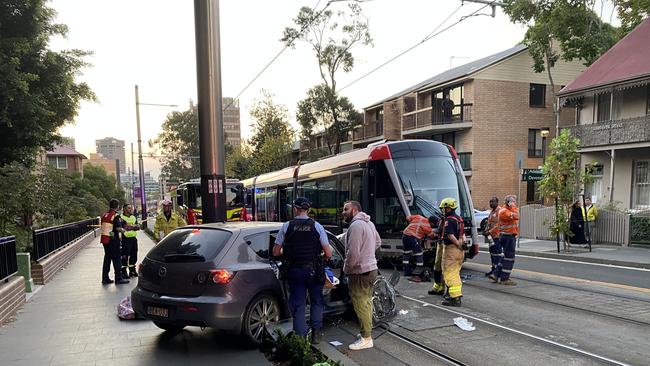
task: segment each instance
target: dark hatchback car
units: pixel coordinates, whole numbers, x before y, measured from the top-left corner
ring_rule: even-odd
[[[261,342],[265,325],[290,318],[288,306],[288,290],[281,276],[281,262],[271,257],[271,250],[282,224],[268,222],[236,223],[208,224],[177,229],[167,236],[148,253],[143,261],[137,286],[132,292],[132,304],[136,313],[154,322],[159,328],[170,331],[180,331],[186,326],[209,327],[235,334],[241,334],[254,343]],[[350,303],[347,286],[344,280],[336,288],[324,290],[326,315],[340,314],[346,311]],[[336,237],[328,233],[334,255],[328,264],[337,278],[341,278],[344,254],[344,247]]]

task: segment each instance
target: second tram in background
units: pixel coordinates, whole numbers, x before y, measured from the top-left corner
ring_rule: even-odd
[[[285,221],[292,218],[292,200],[298,196],[305,196],[313,203],[309,214],[320,222],[327,229],[334,233],[342,233],[347,226],[341,214],[342,205],[348,200],[355,200],[361,203],[364,211],[371,216],[382,238],[381,257],[399,257],[402,253],[401,231],[407,226],[406,215],[419,214],[424,216],[441,215],[438,205],[441,200],[447,197],[454,197],[459,205],[458,213],[465,221],[465,233],[468,246],[478,243],[477,225],[474,221],[473,207],[468,186],[456,152],[451,146],[439,142],[427,140],[406,140],[372,144],[367,147],[302,165],[287,168],[241,181],[247,189],[248,214],[256,221]]]
[[[170,192],[171,199],[175,210],[180,213],[189,225],[202,224],[202,210],[201,187],[200,179],[193,179],[179,185],[175,190]],[[226,179],[226,209],[227,221],[247,221],[247,214],[244,202],[244,186],[238,179]]]

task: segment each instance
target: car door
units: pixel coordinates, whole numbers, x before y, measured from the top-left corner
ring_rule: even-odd
[[[334,314],[346,312],[346,308],[351,302],[348,289],[347,280],[343,272],[343,268],[345,257],[345,249],[343,243],[335,237],[332,233],[328,232],[328,240],[332,249],[332,258],[329,259],[326,264],[326,268],[329,268],[337,279],[339,280],[339,284],[334,289],[324,288],[323,292],[325,304],[325,312],[329,314]]]

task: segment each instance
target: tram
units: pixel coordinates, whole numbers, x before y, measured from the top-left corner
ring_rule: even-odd
[[[202,224],[202,210],[201,187],[200,179],[193,179],[188,182],[181,183],[176,189],[170,192],[170,196],[175,210],[180,213],[189,225]],[[244,186],[238,179],[226,179],[226,209],[227,221],[246,221],[247,214],[244,204]]]

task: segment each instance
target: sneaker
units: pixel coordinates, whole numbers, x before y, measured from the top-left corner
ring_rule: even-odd
[[[103,282],[102,283],[103,285],[112,284],[114,281],[110,279],[106,279],[101,281]]]
[[[445,298],[442,302],[441,304],[444,306],[447,306],[460,307],[462,302],[461,299],[460,295],[459,297],[451,298]]]
[[[432,289],[428,291],[428,294],[431,295],[442,295],[444,294],[444,290],[434,290]]]
[[[352,350],[360,350],[372,348],[374,346],[373,341],[371,337],[366,338],[362,337],[360,337],[357,341],[349,345],[349,349]]]
[[[509,286],[513,286],[517,284],[514,280],[510,279],[505,279],[507,280],[502,280],[498,282],[499,284]]]
[[[488,274],[488,278],[494,282],[496,283],[497,281],[498,283],[498,279],[494,274],[490,274],[489,276]]]
[[[313,330],[311,334],[311,344],[316,345],[320,343],[322,339],[322,332],[319,330]]]
[[[125,279],[121,279],[116,281],[115,282],[116,285],[123,284],[127,284],[131,281]]]

